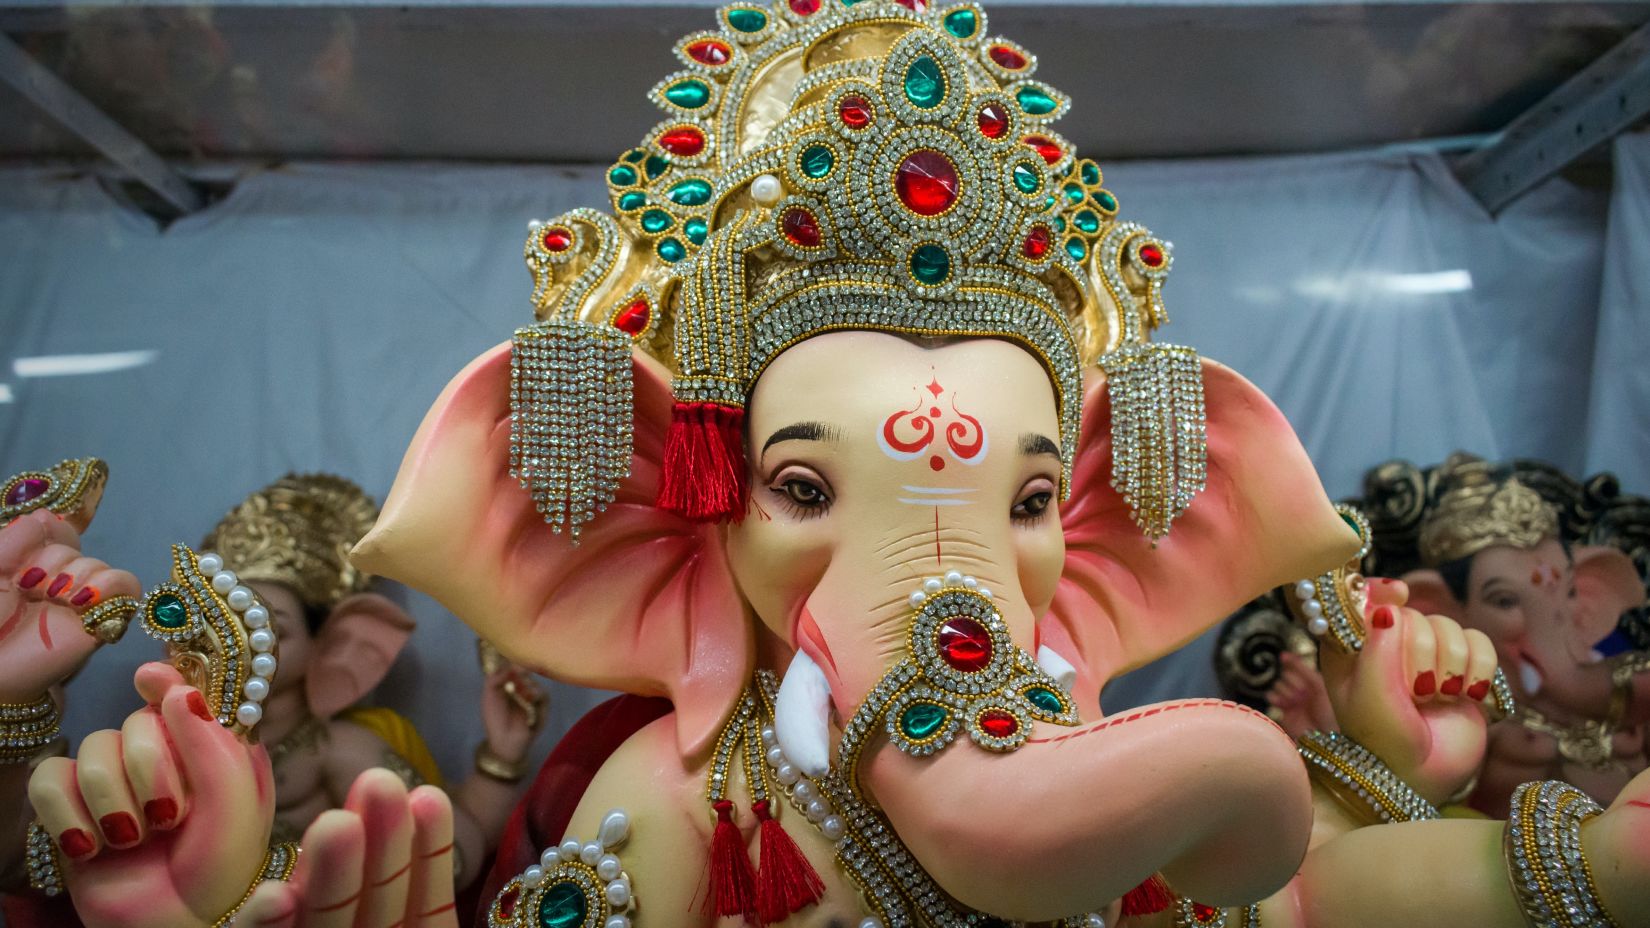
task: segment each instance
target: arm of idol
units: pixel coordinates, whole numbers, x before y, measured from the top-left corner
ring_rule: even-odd
[[[14,706],[37,705],[52,698],[48,691],[70,678],[103,642],[85,631],[82,614],[113,597],[141,595],[135,576],[81,553],[79,532],[85,522],[73,523],[44,508],[20,517],[0,528],[0,703]],[[0,756],[0,886],[9,889],[21,885],[24,835],[32,816],[26,798],[31,765],[26,757]]]
[[[485,676],[481,700],[481,712],[485,739],[477,755],[477,770],[452,790],[455,821],[465,872],[460,874],[459,885],[467,885],[493,848],[520,796],[519,781],[525,777],[527,752],[547,717],[544,694],[530,681],[530,674],[518,665],[507,663]]]

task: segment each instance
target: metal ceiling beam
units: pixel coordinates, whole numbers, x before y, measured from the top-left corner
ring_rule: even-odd
[[[1646,24],[1506,126],[1495,141],[1457,162],[1455,172],[1469,190],[1492,214],[1499,211],[1517,197],[1650,114],[1650,24]]]
[[[0,81],[10,85],[42,111],[149,188],[183,214],[195,212],[204,205],[201,194],[168,166],[160,156],[55,74],[35,60],[7,36],[0,34]]]

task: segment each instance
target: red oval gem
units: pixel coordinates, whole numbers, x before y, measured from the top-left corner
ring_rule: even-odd
[[[994,45],[988,50],[988,54],[993,62],[1004,69],[1012,71],[1020,71],[1027,67],[1028,61],[1023,54],[1011,47],[1004,45]]]
[[[1038,260],[1044,257],[1050,250],[1052,243],[1052,232],[1048,226],[1038,225],[1032,228],[1024,240],[1022,247],[1022,255],[1029,259]]]
[[[1139,254],[1141,261],[1149,267],[1156,268],[1161,266],[1165,259],[1164,253],[1160,247],[1154,244],[1147,243],[1140,247]]]
[[[1063,151],[1057,143],[1046,137],[1038,135],[1028,135],[1022,138],[1023,143],[1034,148],[1047,164],[1053,165],[1058,162],[1063,155]]]
[[[1019,722],[1011,713],[1000,709],[990,709],[981,713],[978,719],[978,724],[984,732],[994,738],[1001,739],[1006,739],[1012,736],[1018,731]]]
[[[690,126],[677,126],[659,136],[659,146],[674,155],[689,157],[699,154],[705,147],[705,134],[697,128]]]
[[[815,248],[820,245],[822,237],[821,231],[816,218],[810,210],[800,207],[793,207],[785,212],[782,218],[782,228],[785,235],[793,244],[806,248]]]
[[[498,915],[504,919],[512,920],[515,914],[520,895],[520,886],[512,886],[501,894],[498,900]]]
[[[716,39],[702,39],[687,46],[686,51],[689,57],[702,64],[710,66],[717,66],[727,63],[732,55],[732,49],[726,43]]]
[[[1218,909],[1200,903],[1192,902],[1192,909],[1194,918],[1198,924],[1204,924],[1212,922],[1220,913]]]
[[[958,177],[955,166],[946,156],[932,149],[920,149],[906,156],[897,168],[895,178],[896,193],[903,204],[917,214],[924,216],[933,216],[943,213],[954,204],[958,196]]]
[[[929,0],[896,0],[899,4],[914,12],[921,13],[925,12],[929,5]]]
[[[990,103],[982,107],[977,116],[979,130],[986,138],[999,139],[1005,134],[1008,128],[1008,115],[1004,107],[996,103]]]
[[[810,16],[817,12],[821,6],[821,0],[789,0],[789,7],[796,15],[803,16]]]
[[[846,126],[853,129],[862,129],[870,123],[872,116],[870,104],[865,98],[857,95],[850,95],[842,99],[839,105],[839,117]]]
[[[567,229],[560,227],[552,227],[544,232],[541,241],[543,246],[546,250],[554,253],[564,251],[572,245],[572,233]]]
[[[46,493],[49,487],[49,483],[45,478],[29,477],[18,482],[7,494],[3,502],[7,506],[17,506],[40,497]]]
[[[977,620],[964,616],[948,619],[940,628],[938,634],[938,649],[940,657],[951,667],[960,672],[970,673],[984,669],[990,662],[992,654],[992,642],[987,629]]]
[[[612,324],[617,328],[633,336],[641,333],[647,329],[651,316],[651,306],[646,298],[638,298],[619,312],[615,317]]]

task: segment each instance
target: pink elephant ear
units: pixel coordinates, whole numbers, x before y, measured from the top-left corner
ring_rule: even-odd
[[[1452,618],[1459,622],[1464,620],[1466,606],[1454,595],[1438,569],[1424,568],[1408,572],[1400,578],[1408,587],[1409,595],[1406,601],[1407,606],[1427,615],[1440,615]]]
[[[723,554],[718,527],[688,522],[655,506],[664,438],[673,405],[668,372],[643,354],[634,356],[634,447],[629,478],[622,482],[616,500],[585,527],[578,545],[551,531],[508,468],[510,436],[510,345],[504,343],[475,360],[445,388],[412,441],[378,523],[351,555],[361,568],[406,583],[433,596],[512,660],[569,683],[672,699],[676,711],[679,743],[684,753],[696,753],[713,739],[753,669],[754,634]]]
[[[358,701],[382,681],[414,630],[416,622],[399,605],[379,594],[363,593],[348,597],[334,606],[315,637],[310,665],[304,679],[305,693],[311,714],[320,719],[329,718]]]
[[[1573,549],[1576,601],[1572,616],[1573,646],[1583,651],[1590,649],[1614,630],[1623,611],[1645,602],[1645,588],[1630,558],[1618,549],[1606,546],[1584,546]]]
[[[1228,368],[1204,361],[1208,453],[1206,486],[1155,548],[1131,519],[1127,505],[1112,487],[1111,408],[1103,380],[1089,386],[1071,494],[1060,510],[1067,550],[1065,568],[1050,611],[1040,627],[1040,641],[1076,666],[1079,675],[1073,692],[1080,705],[1097,705],[1099,687],[1109,678],[1177,648],[1268,588],[1323,572],[1347,561],[1358,549],[1357,535],[1335,512],[1308,457],[1284,417],[1258,389]]]

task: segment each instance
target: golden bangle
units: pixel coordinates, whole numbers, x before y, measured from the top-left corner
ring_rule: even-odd
[[[1396,775],[1379,757],[1350,738],[1337,732],[1312,731],[1298,739],[1298,749],[1313,779],[1327,790],[1349,811],[1371,824],[1436,819],[1442,817],[1436,807]]]
[[[528,765],[525,760],[512,762],[503,758],[491,749],[485,741],[477,745],[474,757],[474,765],[477,772],[492,779],[511,784],[517,783],[523,779],[528,771]]]
[[[1561,781],[1542,781],[1523,784],[1514,791],[1502,840],[1509,880],[1521,911],[1531,928],[1616,928],[1620,923],[1611,917],[1602,902],[1579,837],[1582,824],[1602,811],[1601,807],[1581,791]]]
[[[0,765],[28,762],[43,749],[51,745],[59,736],[61,715],[50,695],[46,694],[33,702],[13,704],[0,703]]]
[[[84,631],[105,644],[115,644],[123,637],[130,622],[137,614],[140,608],[140,602],[133,597],[120,595],[99,602],[84,611],[81,616]]]

